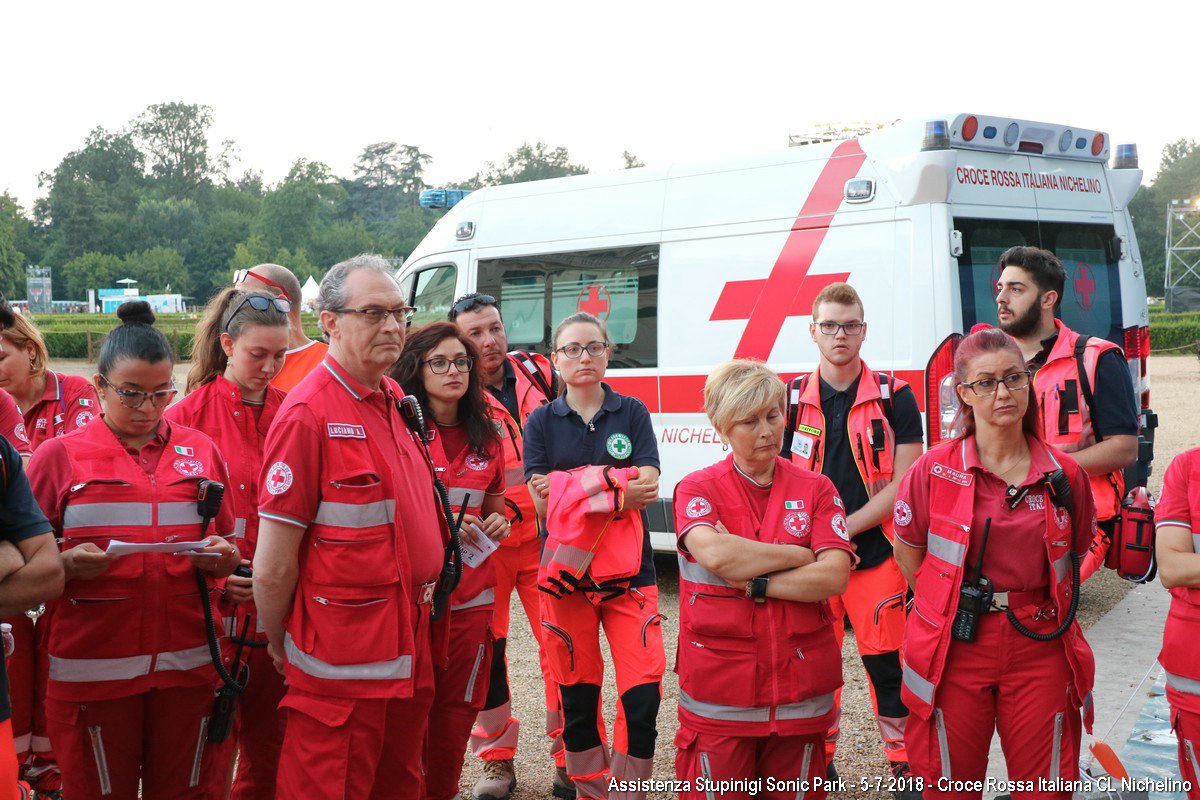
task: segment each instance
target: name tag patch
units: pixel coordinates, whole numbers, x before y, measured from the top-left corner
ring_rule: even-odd
[[[932,475],[964,487],[972,486],[973,481],[973,476],[941,464],[935,464],[931,471]]]
[[[815,437],[819,437],[821,434],[821,429],[804,424],[799,424],[797,427],[797,431],[808,434]]]
[[[343,423],[327,423],[327,430],[330,438],[345,438],[366,439],[365,430],[363,426]]]

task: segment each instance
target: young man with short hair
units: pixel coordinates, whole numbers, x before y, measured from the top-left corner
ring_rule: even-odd
[[[1105,339],[1083,336],[1066,327],[1055,316],[1061,305],[1066,277],[1064,267],[1054,253],[1035,247],[1015,246],[1002,253],[997,299],[999,328],[1016,340],[1034,376],[1033,383],[1047,442],[1071,456],[1089,474],[1100,530],[1081,566],[1081,580],[1087,580],[1103,563],[1115,528],[1125,490],[1122,470],[1137,460],[1139,424],[1132,379],[1121,347]]]
[[[885,373],[872,371],[859,356],[867,333],[862,301],[852,286],[834,282],[815,298],[810,333],[821,354],[816,372],[789,383],[788,426],[783,455],[799,464],[829,477],[837,489],[847,515],[847,535],[854,540],[859,560],[843,596],[829,598],[839,647],[844,634],[844,616],[849,616],[866,672],[883,745],[893,776],[903,777],[910,773],[903,737],[908,711],[900,698],[901,672],[899,651],[904,629],[907,584],[892,556],[891,537],[893,503],[900,479],[922,453],[922,425],[915,395],[905,382]],[[831,767],[838,732],[836,722],[827,739],[827,759]],[[917,796],[913,793],[898,792],[897,797]]]

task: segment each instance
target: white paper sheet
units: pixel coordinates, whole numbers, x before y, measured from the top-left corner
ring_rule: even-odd
[[[484,534],[476,524],[472,523],[471,527],[475,533],[479,544],[471,544],[465,537],[461,541],[463,564],[475,569],[481,564],[494,552],[498,549],[499,545]]]
[[[177,553],[201,549],[207,545],[208,541],[176,542],[150,543],[133,543],[116,540],[111,540],[105,552],[110,555],[117,556],[138,553]]]

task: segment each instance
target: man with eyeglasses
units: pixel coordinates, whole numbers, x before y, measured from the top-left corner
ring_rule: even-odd
[[[300,305],[301,285],[296,276],[288,269],[280,265],[265,263],[246,270],[237,270],[234,275],[233,286],[247,292],[263,292],[288,300],[291,306],[288,312],[289,326],[289,340],[284,366],[270,383],[286,393],[323,362],[328,350],[328,344],[307,338],[302,326]]]
[[[1081,564],[1080,579],[1085,582],[1104,562],[1119,516],[1125,489],[1123,470],[1137,460],[1139,424],[1137,404],[1127,363],[1120,347],[1105,339],[1080,335],[1063,325],[1056,315],[1060,309],[1067,274],[1055,254],[1040,248],[1017,246],[1006,250],[999,262],[1002,270],[997,286],[998,327],[1016,340],[1034,376],[1034,386],[1046,441],[1070,456],[1089,473],[1099,528],[1095,541]]]
[[[536,511],[525,481],[522,451],[524,423],[532,411],[557,396],[556,377],[548,360],[541,355],[522,352],[509,353],[505,328],[495,296],[473,292],[456,300],[447,316],[480,351],[478,367],[494,419],[501,434],[505,456],[506,503],[512,531],[491,559],[497,575],[495,611],[491,629],[495,638],[489,692],[472,732],[471,751],[485,761],[483,775],[472,791],[475,800],[505,800],[516,786],[514,761],[520,723],[512,714],[506,655],[511,593],[516,589],[539,648],[539,660],[545,684],[547,709],[546,728],[556,766],[553,795],[569,800],[575,796],[574,787],[566,775],[562,734],[563,721],[557,688],[540,645],[539,601],[536,583],[540,556],[540,544]]]
[[[318,302],[322,326],[331,340],[327,359],[288,394],[268,434],[265,448],[258,541],[254,564],[254,597],[276,666],[286,677],[286,727],[278,771],[277,797],[422,798],[421,756],[433,698],[434,629],[442,637],[447,616],[432,622],[430,613],[449,533],[434,494],[432,466],[422,442],[400,413],[401,389],[385,374],[401,354],[412,309],[405,305],[390,264],[380,256],[362,255],[332,266],[322,282]]]
[[[901,674],[899,651],[904,629],[906,582],[895,562],[891,545],[893,504],[900,479],[921,454],[923,438],[921,419],[914,392],[905,382],[887,374],[873,372],[859,356],[867,332],[862,301],[856,291],[847,283],[833,283],[820,292],[814,302],[810,334],[821,355],[816,372],[790,381],[783,456],[830,479],[836,487],[848,518],[844,535],[853,540],[859,560],[843,596],[829,598],[839,648],[844,636],[844,616],[848,616],[855,633],[856,643],[866,671],[882,743],[893,777],[903,778],[911,774],[903,737],[909,711],[900,698]],[[836,721],[826,740],[826,754],[831,776],[839,728]],[[917,797],[920,793],[896,791],[898,798]]]

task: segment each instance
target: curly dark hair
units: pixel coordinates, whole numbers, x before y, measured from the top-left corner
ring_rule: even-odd
[[[473,343],[461,335],[455,323],[435,322],[409,332],[401,357],[391,369],[390,374],[401,386],[406,394],[415,396],[427,415],[431,416],[429,398],[424,386],[422,366],[429,353],[447,339],[454,339],[461,343],[468,356],[478,365],[479,355]],[[466,431],[470,449],[482,456],[492,456],[500,446],[500,436],[493,423],[478,370],[473,368],[468,374],[467,391],[459,402],[459,417]]]

